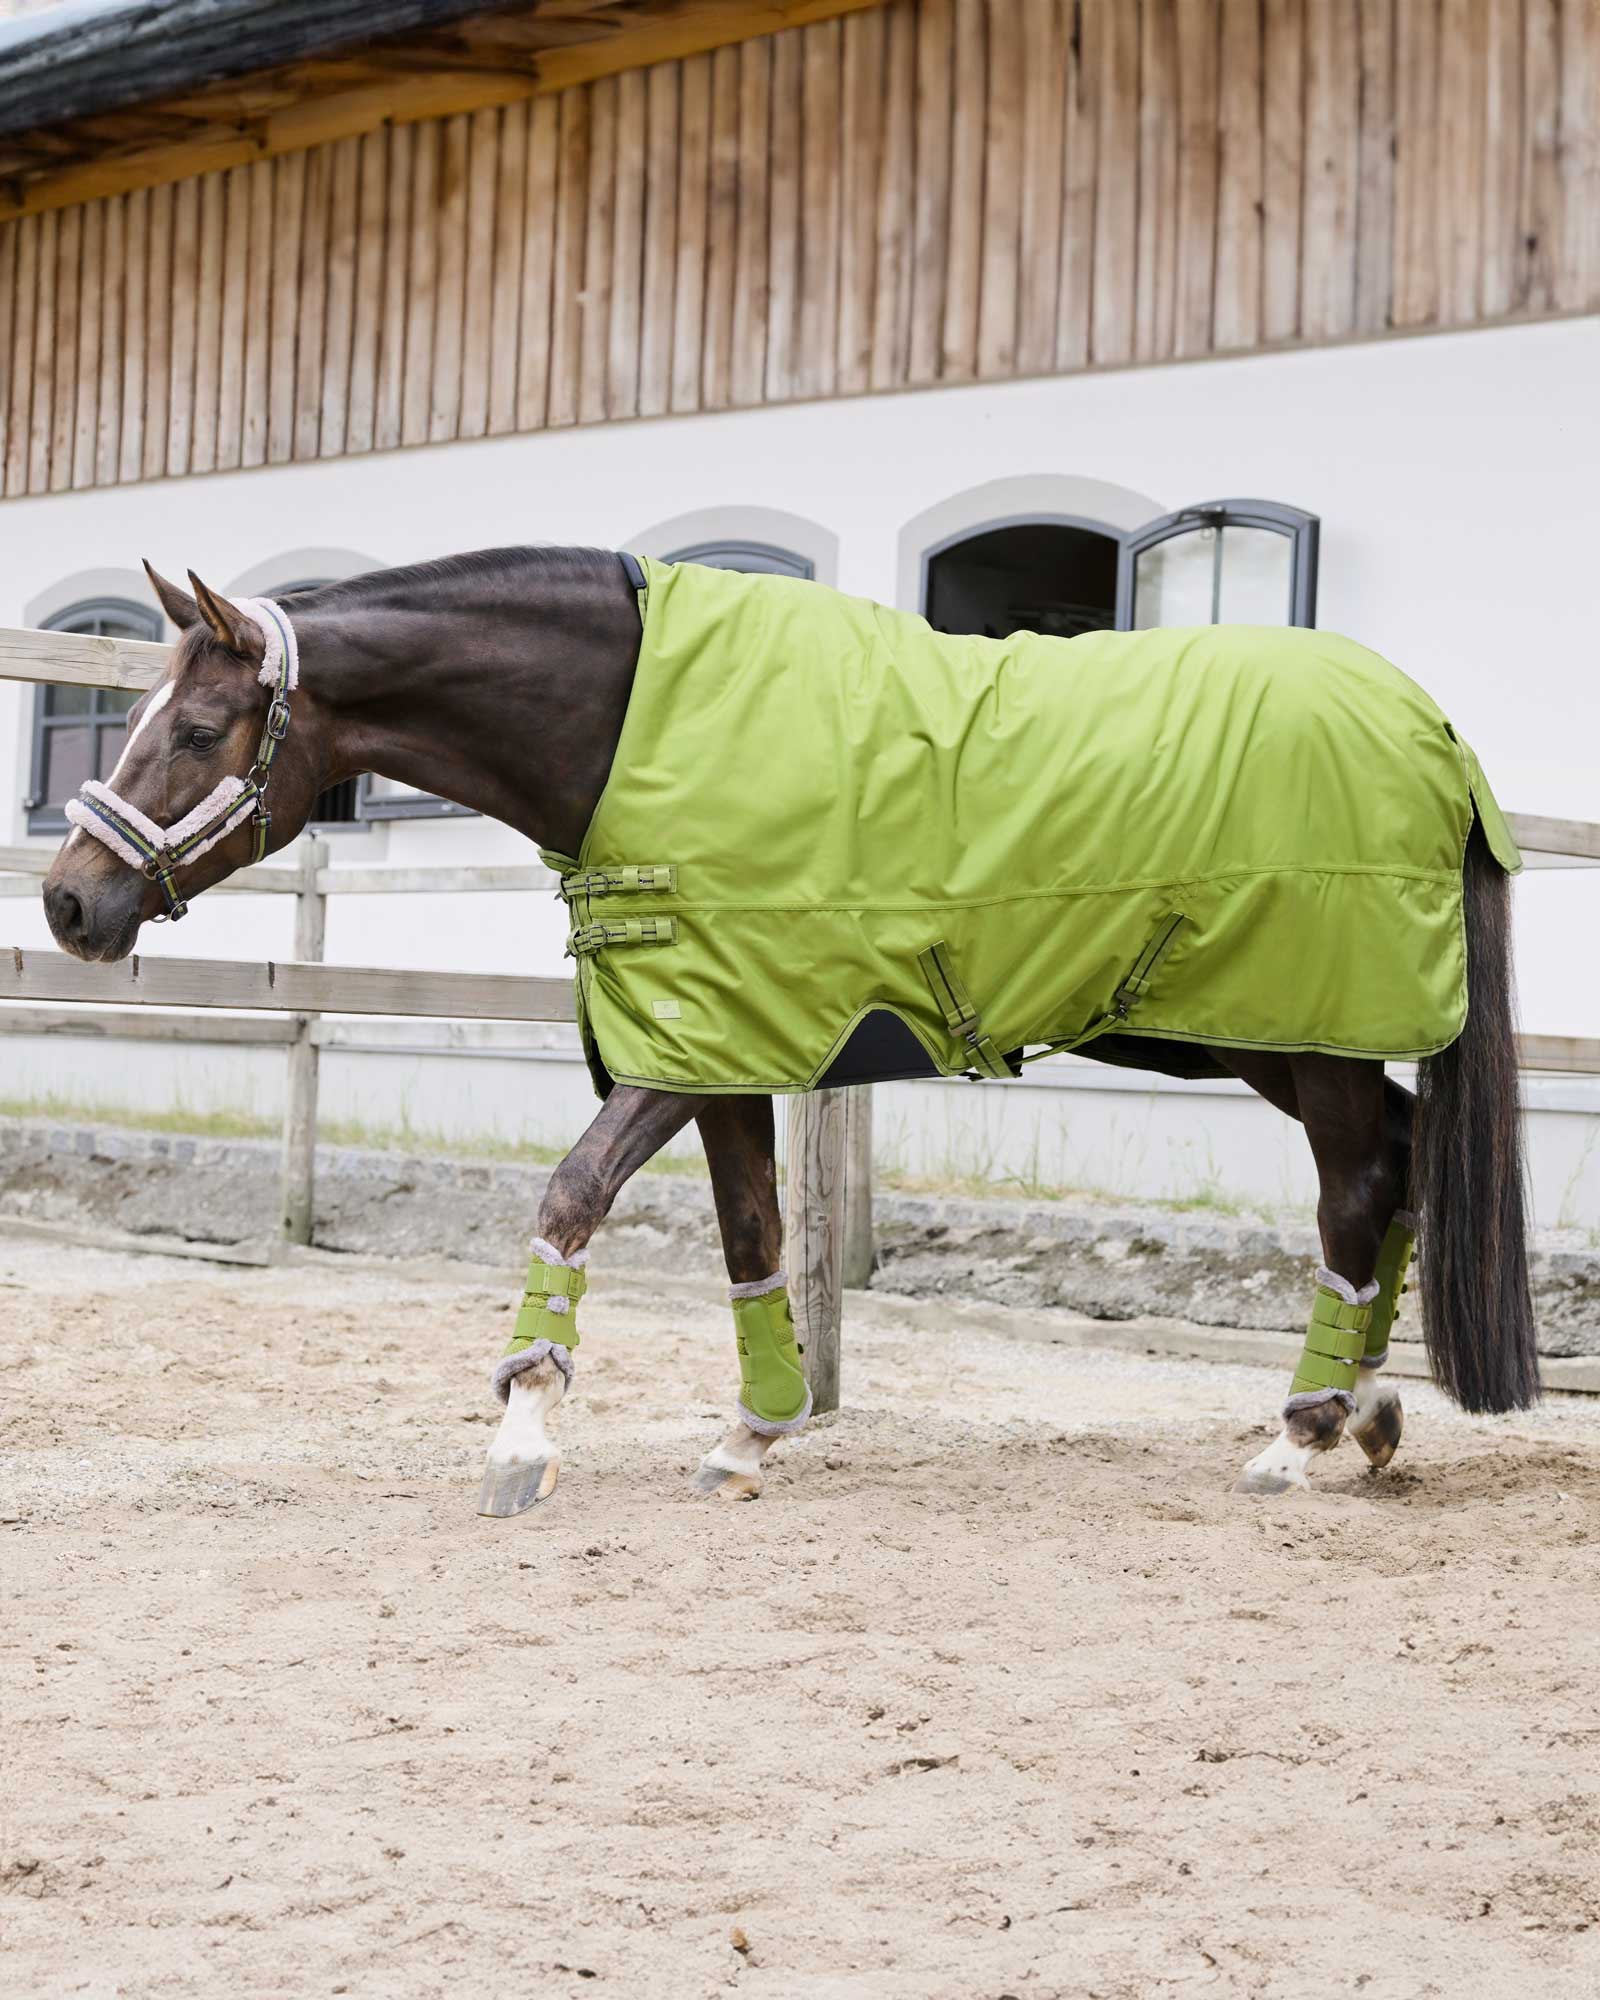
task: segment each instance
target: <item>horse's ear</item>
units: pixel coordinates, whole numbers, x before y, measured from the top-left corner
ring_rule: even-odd
[[[194,598],[160,575],[146,559],[140,559],[158,600],[169,619],[183,632],[200,622],[200,612]]]
[[[265,658],[265,643],[260,629],[254,621],[224,597],[211,591],[191,569],[188,574],[193,587],[200,617],[223,646],[250,665],[259,667]]]

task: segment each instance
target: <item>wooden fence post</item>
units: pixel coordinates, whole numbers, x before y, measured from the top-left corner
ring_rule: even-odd
[[[847,1289],[861,1289],[869,1286],[874,1260],[872,1197],[873,1193],[873,1093],[870,1084],[847,1089],[844,1182],[844,1234],[842,1284]]]
[[[832,1411],[839,1406],[841,1304],[844,1236],[845,1089],[827,1089],[788,1098],[787,1147],[786,1264],[791,1277],[791,1299],[815,1412]]]
[[[282,1234],[287,1242],[309,1245],[313,1235],[315,1156],[320,1055],[314,1036],[319,1015],[296,1016],[296,1037],[288,1048],[282,1177]],[[320,963],[324,956],[326,899],[318,884],[318,873],[328,865],[328,844],[310,837],[300,845],[293,957],[300,963]]]

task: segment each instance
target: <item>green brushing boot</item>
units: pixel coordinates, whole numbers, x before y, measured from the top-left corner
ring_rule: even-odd
[[[803,1428],[811,1413],[812,1397],[803,1373],[784,1276],[780,1271],[773,1279],[731,1288],[741,1379],[739,1416],[757,1436],[772,1438],[791,1434]]]
[[[1403,1434],[1403,1412],[1399,1393],[1391,1382],[1380,1380],[1379,1373],[1387,1356],[1392,1326],[1399,1315],[1399,1300],[1407,1289],[1406,1277],[1415,1243],[1415,1217],[1405,1211],[1398,1211],[1386,1229],[1376,1268],[1377,1295],[1373,1301],[1356,1395],[1356,1409],[1349,1431],[1374,1467],[1382,1468],[1392,1460]]]
[[[502,1403],[508,1400],[510,1381],[545,1358],[551,1359],[570,1384],[573,1370],[571,1352],[579,1343],[576,1309],[586,1290],[586,1273],[580,1265],[564,1262],[552,1246],[539,1239],[534,1240],[522,1299],[509,1345],[494,1373],[493,1386]]]
[[[1374,1292],[1370,1286],[1358,1293],[1346,1281],[1325,1270],[1319,1272],[1311,1320],[1285,1409],[1285,1417],[1334,1399],[1341,1400],[1347,1412],[1355,1408],[1355,1390],[1360,1367],[1366,1353]]]

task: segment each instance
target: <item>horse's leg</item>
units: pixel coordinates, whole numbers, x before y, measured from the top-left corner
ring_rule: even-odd
[[[1285,1057],[1240,1058],[1233,1067],[1253,1088],[1304,1123],[1321,1184],[1318,1217],[1324,1255],[1311,1327],[1277,1439],[1244,1469],[1240,1490],[1271,1493],[1306,1485],[1310,1460],[1337,1444],[1353,1411],[1355,1432],[1374,1464],[1386,1463],[1399,1439],[1399,1398],[1375,1382],[1381,1355],[1371,1345],[1376,1310],[1382,1318],[1383,1346],[1404,1263],[1390,1252],[1403,1236],[1409,1248],[1409,1230],[1402,1227],[1409,1153],[1409,1099],[1374,1062],[1310,1054]]]
[[[694,1480],[697,1490],[730,1500],[754,1500],[765,1482],[761,1463],[779,1437],[800,1429],[809,1413],[809,1395],[798,1405],[794,1400],[802,1386],[789,1378],[799,1368],[781,1263],[783,1229],[777,1194],[772,1100],[765,1095],[714,1098],[697,1116],[707,1157],[731,1289],[741,1361],[741,1407],[739,1421],[701,1463]],[[775,1411],[796,1412],[769,1421],[747,1406],[751,1395]]]
[[[494,1386],[507,1407],[490,1449],[479,1501],[479,1513],[502,1518],[517,1515],[554,1492],[559,1470],[559,1451],[547,1428],[547,1419],[562,1399],[573,1374],[572,1349],[577,1345],[576,1308],[585,1287],[583,1272],[590,1239],[629,1177],[690,1121],[705,1102],[704,1098],[617,1085],[584,1136],[553,1172],[540,1209],[525,1294],[510,1349],[495,1371]]]

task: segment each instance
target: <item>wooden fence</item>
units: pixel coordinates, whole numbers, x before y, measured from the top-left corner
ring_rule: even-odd
[[[307,839],[294,850],[291,864],[243,868],[209,894],[283,894],[295,896],[295,958],[285,963],[136,956],[113,965],[87,964],[55,951],[0,947],[0,1003],[0,1034],[52,1034],[286,1048],[288,1064],[282,1180],[282,1230],[291,1243],[312,1240],[319,1053],[329,1039],[322,1016],[327,1013],[558,1023],[576,1018],[570,979],[326,965],[322,957],[329,895],[549,891],[553,877],[541,865],[331,869],[325,842]],[[788,1099],[786,1253],[796,1314],[817,1409],[838,1406],[842,1291],[865,1282],[871,1267],[871,1093],[866,1089],[824,1090]],[[166,646],[106,637],[0,628],[0,679],[128,689],[154,685],[170,659]],[[1527,853],[1600,864],[1600,824],[1510,814],[1513,831]],[[1518,1052],[1525,1070],[1600,1074],[1600,1038],[1524,1035]],[[36,895],[54,851],[0,846],[0,896]],[[143,1008],[203,1010],[198,1013],[141,1013]]]

